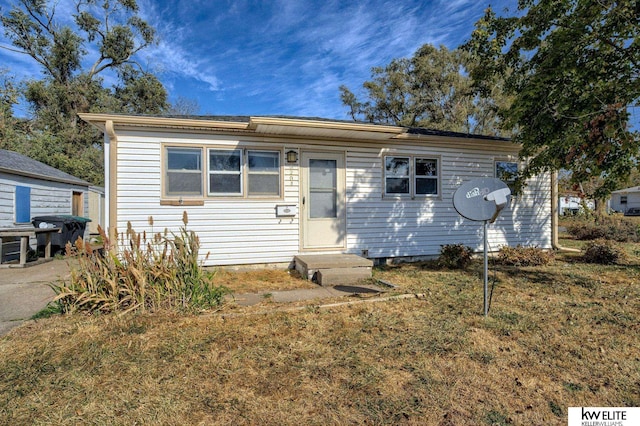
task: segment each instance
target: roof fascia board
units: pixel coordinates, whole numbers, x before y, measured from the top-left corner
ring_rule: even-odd
[[[358,131],[378,133],[387,133],[397,135],[406,132],[406,128],[394,126],[378,125],[372,124],[339,122],[333,121],[308,120],[300,119],[294,119],[271,117],[250,117],[248,129],[254,129],[261,125],[300,127],[343,130],[350,131]]]
[[[0,172],[4,173],[9,174],[33,178],[46,181],[63,183],[68,184],[84,187],[89,187],[91,184],[88,182],[82,182],[70,180],[48,176],[38,174],[0,167]]]
[[[522,145],[510,139],[503,138],[475,137],[471,135],[467,137],[462,137],[450,135],[427,135],[403,133],[392,138],[399,141],[403,140],[415,142],[442,142],[444,138],[448,143],[473,144],[482,143],[499,144],[510,145],[518,147]]]
[[[123,125],[158,127],[177,127],[229,129],[236,130],[242,130],[247,129],[247,122],[234,122],[207,120],[176,118],[116,115],[110,114],[103,114],[83,113],[79,114],[80,118],[96,127],[104,132],[107,121],[112,121],[114,126]]]

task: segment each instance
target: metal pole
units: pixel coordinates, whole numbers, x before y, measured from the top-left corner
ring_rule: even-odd
[[[488,316],[488,246],[487,225],[488,221],[485,220],[483,225],[484,237],[484,313],[485,317]]]

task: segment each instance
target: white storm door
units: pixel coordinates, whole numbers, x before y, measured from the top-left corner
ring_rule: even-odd
[[[345,244],[346,225],[345,214],[345,180],[344,153],[303,152],[301,156],[302,168],[302,249],[320,249],[343,248]]]

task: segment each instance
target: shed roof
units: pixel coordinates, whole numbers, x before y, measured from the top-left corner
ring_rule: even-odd
[[[16,152],[2,149],[0,149],[0,172],[36,178],[44,180],[73,184],[88,187],[90,183],[67,173]]]

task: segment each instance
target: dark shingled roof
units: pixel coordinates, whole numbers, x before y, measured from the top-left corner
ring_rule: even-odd
[[[68,183],[89,187],[90,183],[50,166],[15,152],[6,150],[0,149],[0,171],[38,178],[45,180]]]
[[[349,120],[321,118],[322,117],[311,117],[280,115],[261,115],[254,116],[238,115],[156,115],[133,114],[133,116],[144,117],[170,118],[200,120],[207,120],[231,122],[249,123],[251,117],[259,117],[306,120],[330,122],[376,125],[393,126],[393,124],[368,122]],[[509,141],[512,139],[503,137],[450,131],[438,130],[419,127],[407,127],[406,134],[416,135],[439,136],[447,137],[468,138],[489,140],[502,141]],[[112,114],[115,115],[126,115],[124,114]],[[404,126],[395,126],[399,128]]]

